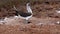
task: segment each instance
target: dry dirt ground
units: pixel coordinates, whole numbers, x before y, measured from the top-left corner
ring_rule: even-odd
[[[32,17],[30,20],[31,23],[27,24],[24,22],[24,20],[18,17],[10,17],[12,18],[8,18],[5,20],[5,24],[3,24],[0,22],[1,23],[0,26],[0,34],[60,34],[60,24],[59,24],[56,22],[60,20],[57,18],[47,18],[49,17],[45,18],[40,18]]]
[[[14,11],[12,11],[12,8],[9,9],[9,7],[6,8],[6,6],[3,6],[3,8],[0,9],[0,19],[3,18],[7,16],[8,18],[5,21],[2,22],[0,21],[0,34],[60,34],[60,23],[57,22],[60,22],[60,13],[57,13],[57,11],[56,10],[60,10],[59,8],[60,8],[60,2],[43,2],[44,3],[34,2],[34,3],[31,3],[32,6],[31,8],[32,8],[33,11],[33,17],[29,20],[32,23],[26,24],[24,20],[18,17],[14,17],[13,15],[16,13]],[[21,10],[26,11],[26,8],[25,5],[23,6],[22,5],[18,5],[16,6],[18,9],[21,9]],[[13,17],[9,17],[9,16],[13,16]],[[10,6],[8,5],[8,6]]]

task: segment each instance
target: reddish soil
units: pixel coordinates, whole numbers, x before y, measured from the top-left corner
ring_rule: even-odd
[[[38,2],[34,2],[32,3],[31,1],[31,7],[33,11],[33,16],[30,20],[31,23],[27,24],[25,23],[23,19],[19,18],[15,18],[11,16],[15,16],[15,11],[13,11],[13,8],[9,8],[8,6],[6,7],[7,6],[3,6],[3,8],[0,8],[0,18],[8,17],[12,17],[13,18],[8,18],[5,23],[6,24],[0,24],[0,34],[60,34],[60,22],[58,25],[57,21],[60,21],[60,13],[57,13],[56,10],[59,10],[60,6],[60,2],[44,2],[40,3]],[[17,8],[21,11],[26,11],[26,6],[24,5],[16,5]]]

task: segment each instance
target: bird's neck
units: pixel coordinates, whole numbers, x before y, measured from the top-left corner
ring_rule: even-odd
[[[27,9],[28,13],[32,13],[32,8],[31,10],[30,6],[27,5]]]

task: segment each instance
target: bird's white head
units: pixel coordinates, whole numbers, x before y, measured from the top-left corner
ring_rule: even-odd
[[[28,7],[30,3],[27,3],[27,5]]]

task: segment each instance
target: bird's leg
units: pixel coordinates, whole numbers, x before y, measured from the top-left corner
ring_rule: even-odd
[[[24,23],[27,24],[28,24],[29,21],[25,19],[24,18]]]
[[[31,22],[29,20],[25,20],[25,21],[27,24]]]
[[[25,19],[25,22],[28,23],[28,20]]]

